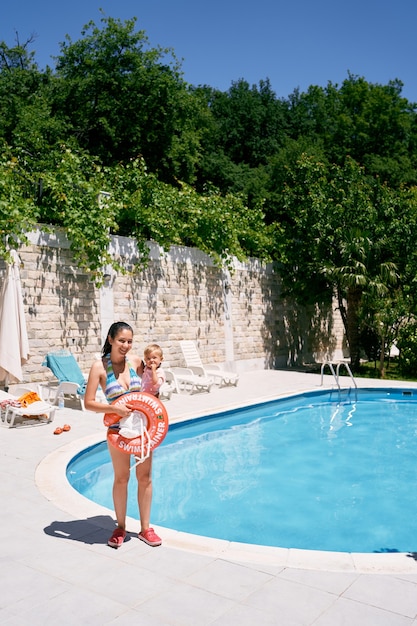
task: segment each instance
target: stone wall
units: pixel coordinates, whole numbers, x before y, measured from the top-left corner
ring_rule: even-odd
[[[182,339],[196,340],[203,362],[217,362],[237,369],[290,367],[341,354],[343,331],[340,317],[334,307],[328,310],[302,309],[281,297],[279,277],[272,266],[253,260],[243,263],[235,262],[231,272],[216,268],[208,256],[195,249],[174,247],[167,254],[154,244],[150,244],[150,262],[146,269],[137,272],[138,252],[132,239],[113,236],[111,252],[129,268],[127,275],[115,274],[111,268],[103,268],[105,279],[103,288],[97,289],[88,276],[76,267],[66,237],[58,231],[50,234],[39,230],[30,234],[30,245],[20,248],[21,276],[31,357],[24,367],[24,382],[36,382],[53,378],[48,369],[41,366],[45,353],[67,347],[73,352],[83,371],[87,371],[102,345],[111,322],[121,320],[130,323],[135,331],[134,351],[140,354],[147,343],[157,341],[163,348],[166,362],[172,366],[184,365],[178,342]],[[0,281],[5,273],[5,263],[0,261]]]

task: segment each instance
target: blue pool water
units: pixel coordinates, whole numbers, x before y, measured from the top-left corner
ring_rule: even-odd
[[[417,552],[417,391],[408,389],[352,390],[344,392],[332,391],[313,392],[207,418],[172,425],[163,443],[154,453],[152,523],[191,533],[234,541],[292,548],[349,552]],[[112,469],[106,443],[91,447],[77,456],[68,464],[67,475],[72,486],[87,498],[112,509]],[[128,515],[137,519],[136,481],[133,475],[130,481]]]

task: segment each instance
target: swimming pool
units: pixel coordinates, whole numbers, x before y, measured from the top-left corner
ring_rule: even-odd
[[[234,541],[304,549],[349,552],[414,552],[416,548],[417,499],[414,495],[417,470],[417,397],[415,389],[352,390],[346,392],[328,391],[313,392],[248,408],[171,426],[165,441],[154,453],[154,497],[152,513],[152,523],[187,532]],[[99,444],[77,455],[67,467],[67,477],[74,488],[88,498],[111,509],[112,468],[105,444]],[[135,483],[132,479],[128,515],[137,518]]]

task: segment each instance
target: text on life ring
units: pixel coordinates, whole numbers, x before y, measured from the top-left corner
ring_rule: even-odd
[[[152,395],[145,392],[128,392],[115,400],[112,405],[118,406],[128,404],[136,411],[140,413],[146,420],[146,429],[148,434],[151,451],[161,444],[167,433],[169,425],[168,420],[168,415],[165,407],[159,399]],[[110,428],[107,435],[108,442],[114,447],[128,454],[140,454],[144,444],[149,442],[147,438],[143,443],[141,435],[130,440],[121,436],[116,429],[113,433]],[[104,424],[108,427],[120,421],[120,416],[116,414],[108,414],[103,417]]]

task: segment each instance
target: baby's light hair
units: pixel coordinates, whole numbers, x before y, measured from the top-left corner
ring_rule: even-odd
[[[147,345],[145,349],[144,350],[144,355],[147,356],[152,352],[157,352],[161,358],[163,357],[163,353],[162,349],[158,344],[154,343]]]

